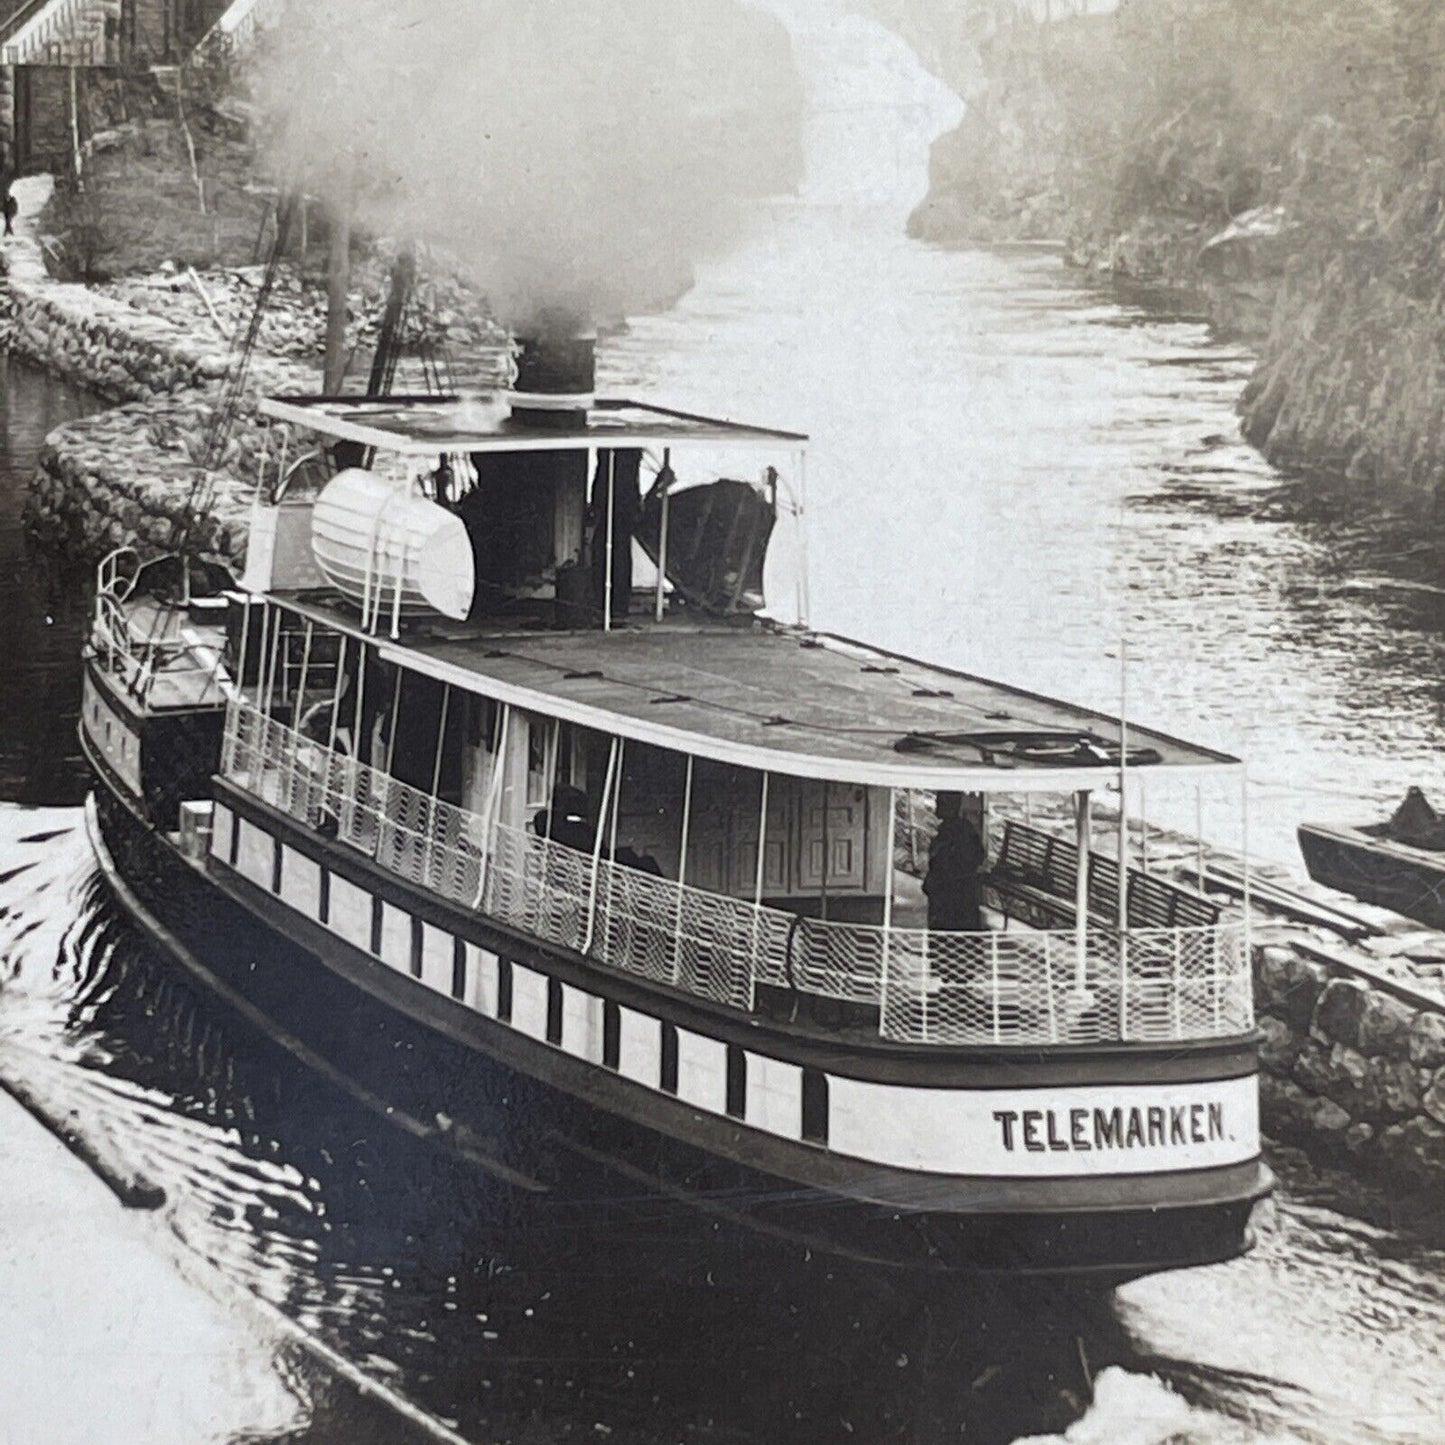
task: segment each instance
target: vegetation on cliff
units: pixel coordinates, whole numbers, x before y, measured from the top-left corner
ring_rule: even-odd
[[[1445,93],[1445,16],[1436,0],[1122,0],[1117,12],[1041,24],[1027,18],[990,26],[976,38],[983,80],[959,66],[956,79],[971,80],[971,108],[961,127],[934,147],[932,192],[912,221],[916,235],[952,243],[1025,236],[1067,240],[1075,257],[1114,272],[1165,280],[1208,283],[1224,293],[1254,284],[1261,365],[1245,399],[1245,432],[1273,458],[1290,466],[1435,487],[1445,475],[1445,168],[1441,98]]]

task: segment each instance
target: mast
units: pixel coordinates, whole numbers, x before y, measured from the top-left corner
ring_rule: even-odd
[[[415,251],[408,243],[399,249],[391,270],[389,291],[382,318],[368,383],[367,394],[373,396],[385,395],[390,391],[399,355],[401,324],[415,276]]]
[[[346,368],[345,338],[350,270],[351,221],[349,208],[334,204],[331,208],[330,245],[327,274],[327,307],[323,380],[323,394],[330,396],[340,395]]]

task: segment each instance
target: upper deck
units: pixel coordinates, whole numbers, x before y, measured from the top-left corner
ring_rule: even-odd
[[[434,458],[439,454],[585,450],[592,448],[662,447],[691,444],[799,452],[807,447],[806,435],[666,408],[629,399],[594,399],[571,422],[547,424],[517,416],[509,392],[463,396],[273,397],[262,400],[260,412],[270,418],[406,458]]]
[[[383,659],[462,689],[593,729],[733,765],[818,779],[948,791],[1075,791],[1100,787],[1119,766],[1120,721],[1101,712],[831,635],[764,622],[748,626],[638,621],[611,631],[525,632],[481,625],[414,624],[396,641],[372,639]],[[1238,767],[1236,758],[1127,721],[1128,765],[1182,774]],[[363,635],[346,609],[306,596],[281,594],[274,599],[325,627]]]

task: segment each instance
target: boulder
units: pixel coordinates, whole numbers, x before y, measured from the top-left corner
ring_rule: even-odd
[[[1408,1059],[1411,1031],[1418,1011],[1399,999],[1378,990],[1370,990],[1358,1028],[1358,1046],[1365,1055],[1386,1055],[1398,1059]]]
[[[1362,1021],[1368,1008],[1371,990],[1357,979],[1337,978],[1329,981],[1320,995],[1310,1022],[1310,1037],[1323,1044],[1343,1043],[1353,1048],[1359,1048]]]
[[[1264,1073],[1259,1080],[1261,1116],[1266,1130],[1275,1137],[1282,1139],[1297,1139],[1308,1133],[1310,1112],[1314,1099],[1297,1084],[1290,1080]]]
[[[1421,1095],[1421,1106],[1427,1116],[1441,1125],[1445,1125],[1445,1068],[1436,1073]]]
[[[1435,1187],[1445,1180],[1445,1126],[1430,1118],[1418,1117],[1386,1129],[1380,1137],[1380,1153],[1390,1172],[1403,1181],[1419,1186]]]
[[[1360,1092],[1358,1113],[1366,1119],[1389,1122],[1417,1114],[1422,1106],[1423,1083],[1420,1071],[1404,1059],[1376,1056],[1369,1059],[1368,1074]]]
[[[1422,1011],[1414,1018],[1409,1037],[1409,1057],[1411,1062],[1421,1068],[1434,1070],[1445,1066],[1445,1013]]]
[[[1295,1082],[1309,1094],[1317,1096],[1327,1095],[1333,1080],[1328,1050],[1314,1040],[1309,1040],[1301,1048],[1293,1066],[1292,1075]]]
[[[1308,1121],[1319,1144],[1329,1148],[1343,1147],[1345,1134],[1351,1127],[1353,1122],[1348,1112],[1330,1099],[1315,1099],[1308,1110]]]
[[[1364,1092],[1370,1075],[1369,1062],[1364,1055],[1346,1045],[1337,1043],[1330,1048],[1326,1065],[1328,1078],[1324,1094],[1354,1116],[1362,1112]]]
[[[1268,945],[1257,953],[1256,966],[1261,1012],[1282,1017],[1299,1035],[1307,1031],[1317,1001],[1327,982],[1328,974],[1325,966],[1303,958],[1291,949]]]
[[[1258,1020],[1261,1039],[1259,1051],[1261,1063],[1265,1069],[1271,1073],[1285,1077],[1289,1076],[1299,1055],[1301,1045],[1294,1032],[1284,1020],[1266,1015]]]
[[[1345,1130],[1342,1142],[1347,1154],[1358,1160],[1370,1154],[1376,1137],[1376,1129],[1368,1123],[1353,1123]]]

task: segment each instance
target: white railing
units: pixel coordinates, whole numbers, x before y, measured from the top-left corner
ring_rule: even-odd
[[[97,566],[97,579],[89,644],[96,662],[137,698],[147,698],[162,673],[170,682],[193,689],[196,704],[219,701],[223,670],[219,651],[160,622],[159,607],[138,625],[126,607],[135,586],[140,568],[139,559],[131,548],[121,547],[108,554]]]
[[[1082,956],[1076,931],[1021,931],[954,934],[813,919],[679,884],[481,817],[430,796],[267,718],[244,702],[230,702],[221,774],[260,800],[362,852],[394,875],[545,942],[584,954],[607,966],[744,1010],[754,1007],[758,985],[868,1009],[881,1036],[893,1042],[941,1045],[1181,1041],[1235,1035],[1253,1028],[1251,977],[1240,924],[1172,930],[1086,931]]]
[[[252,44],[259,31],[277,23],[284,0],[234,0],[194,47],[196,58],[224,58],[244,50]]]
[[[41,63],[70,63],[77,58],[88,64],[96,63],[91,39],[74,35],[74,27],[81,21],[98,28],[104,21],[104,7],[99,0],[49,0],[19,26],[0,50],[0,65],[23,65]],[[73,56],[66,54],[66,46],[74,44],[77,54]]]

